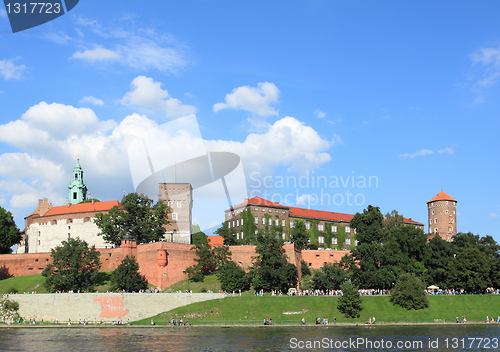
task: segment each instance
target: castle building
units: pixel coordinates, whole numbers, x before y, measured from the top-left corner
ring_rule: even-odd
[[[302,221],[309,236],[309,242],[325,249],[349,250],[357,245],[356,234],[356,229],[351,228],[349,224],[354,215],[350,214],[332,212],[286,206],[258,197],[253,197],[225,211],[225,221],[230,232],[236,234],[236,239],[243,243],[252,242],[246,237],[255,235],[261,229],[272,226],[281,228],[283,240],[289,242],[292,229],[296,226],[297,222]],[[403,218],[405,225],[411,225],[424,230],[424,224],[418,222],[411,219]]]
[[[192,226],[193,189],[190,183],[159,183],[159,193],[158,197],[159,201],[163,201],[169,207],[171,211],[168,216],[169,223],[165,226],[166,231],[165,240],[168,242],[184,243],[191,244]]]
[[[437,195],[427,202],[429,231],[429,239],[438,236],[447,241],[452,241],[453,236],[457,235],[456,212],[456,207],[457,201],[443,191],[440,191]]]
[[[63,241],[72,238],[78,237],[87,242],[90,246],[94,245],[97,248],[111,248],[112,246],[104,241],[102,237],[98,235],[101,231],[94,222],[95,215],[100,212],[108,212],[114,205],[121,209],[121,204],[117,201],[95,202],[84,203],[53,207],[46,198],[39,201],[39,207],[25,218],[25,227],[22,237],[21,242],[18,246],[16,253],[38,253],[49,252]]]
[[[77,163],[73,170],[72,179],[68,187],[69,191],[69,194],[67,198],[67,204],[77,204],[82,202],[87,199],[87,187],[83,180],[83,170],[79,163],[79,159],[77,159]]]

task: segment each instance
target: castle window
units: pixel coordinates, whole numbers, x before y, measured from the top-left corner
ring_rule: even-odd
[[[265,219],[266,221],[265,217],[262,217],[262,225],[265,225],[266,224]]]
[[[433,211],[432,209],[432,215],[436,214],[435,213],[434,209]]]
[[[273,212],[272,211],[272,209],[269,209],[269,213]]]
[[[272,226],[272,220],[273,219],[269,218],[269,226]]]
[[[433,222],[431,218],[429,221],[429,224],[432,224]]]
[[[71,228],[70,224],[68,227],[68,230],[72,229]]]
[[[228,221],[228,229],[232,228],[231,227],[231,223],[232,222]]]
[[[239,226],[239,218],[236,222],[236,226]]]
[[[294,228],[295,222],[294,221],[290,221],[290,228]]]
[[[310,223],[308,222],[305,223],[306,230],[310,230]]]
[[[349,238],[348,237],[345,241],[346,245],[351,245],[351,239]]]
[[[333,236],[332,241],[332,245],[337,245],[338,243],[337,238],[334,238]]]
[[[332,225],[331,228],[332,233],[337,233],[337,225]]]
[[[284,231],[282,234],[282,237],[284,241],[286,239],[286,235]]]
[[[77,198],[77,192],[73,192],[73,199],[76,200]]]
[[[282,214],[285,214],[285,210],[282,210]]]
[[[78,179],[78,175],[79,174],[75,173],[74,178],[76,181]]]
[[[284,219],[282,219],[282,227],[285,227],[286,225],[286,220]]]
[[[177,213],[172,213],[172,220],[177,220]]]
[[[258,216],[255,216],[255,224],[258,224]]]
[[[448,214],[448,210],[447,211],[446,209],[445,214]]]
[[[324,242],[324,237],[322,236],[318,236],[318,242],[319,244],[323,244]]]
[[[438,232],[438,228],[435,228],[434,231],[435,234],[439,233]]]
[[[173,201],[168,201],[168,207],[170,207],[170,209],[173,205]]]
[[[324,224],[318,224],[318,230],[320,231],[324,231]]]
[[[434,222],[437,223],[438,221],[437,217],[436,219],[435,217]]]
[[[258,211],[259,208],[257,207],[256,206],[255,211]]]
[[[68,224],[73,222],[74,221],[70,218],[66,220],[67,225]]]
[[[241,224],[243,227],[243,217],[241,220]]]
[[[350,227],[351,226],[345,226],[345,233],[350,233],[351,232]]]
[[[278,213],[279,212],[277,208],[275,211],[275,213]]]
[[[182,202],[181,201],[177,201],[177,206],[179,209],[182,205]]]
[[[278,227],[279,225],[279,219],[275,219],[275,226]]]

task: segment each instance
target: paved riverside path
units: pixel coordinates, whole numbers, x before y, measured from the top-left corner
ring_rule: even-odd
[[[121,318],[124,322],[144,319],[175,308],[202,301],[224,298],[224,294],[220,293],[64,293],[60,294],[10,294],[8,298],[19,303],[19,315],[26,320],[34,318],[39,322],[41,318],[46,322],[54,322],[57,318],[60,323],[67,322],[69,318],[74,323],[86,319],[90,322],[103,320],[107,322]]]

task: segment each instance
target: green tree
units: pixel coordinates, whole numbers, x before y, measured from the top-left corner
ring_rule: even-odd
[[[350,318],[358,318],[362,309],[361,303],[362,303],[360,295],[357,287],[353,285],[349,282],[345,282],[341,287],[342,292],[342,296],[338,298],[338,303],[337,308],[345,317]]]
[[[135,193],[130,193],[123,198],[121,203],[123,210],[116,206],[110,209],[108,213],[98,213],[95,218],[95,222],[100,229],[103,237],[106,242],[119,246],[125,234],[133,235],[138,244],[154,242],[163,239],[165,232],[164,225],[168,224],[167,215],[171,210],[161,201],[153,205],[153,201],[146,196]]]
[[[71,238],[66,241],[62,241],[61,245],[51,250],[52,263],[43,270],[42,275],[46,277],[45,286],[50,292],[76,290],[85,291],[92,291],[99,280],[100,258],[100,253],[95,248],[95,246],[89,247],[88,243],[78,238],[75,239]]]
[[[390,300],[394,305],[398,305],[409,310],[412,309],[417,310],[425,308],[429,306],[429,302],[425,290],[425,285],[414,273],[405,273],[400,276],[391,292]]]
[[[291,234],[291,240],[295,245],[301,249],[306,249],[308,245],[309,236],[305,227],[304,221],[300,220],[296,220],[295,223],[295,227],[292,229]]]
[[[7,254],[12,253],[11,247],[21,242],[21,234],[15,223],[11,212],[1,207],[0,208],[0,254]]]
[[[214,273],[227,262],[230,260],[231,254],[228,246],[213,247],[210,245],[206,236],[199,238],[195,244],[191,249],[196,251],[196,257],[194,260],[198,263],[185,269],[190,279],[196,282],[203,282],[205,276]]]
[[[313,278],[314,288],[320,290],[339,290],[341,285],[344,283],[347,278],[347,272],[343,266],[339,263],[327,263],[321,267],[321,270],[316,272]]]
[[[221,285],[221,289],[225,291],[230,292],[248,291],[250,288],[250,279],[243,268],[237,265],[234,261],[229,261],[222,265],[220,269],[217,273],[218,278]]]
[[[297,286],[298,271],[296,266],[288,262],[288,259],[283,248],[283,240],[278,230],[261,229],[257,235],[257,243],[256,250],[257,256],[253,258],[254,260],[253,268],[251,269],[252,281],[253,287],[257,290],[263,290],[267,292],[274,290],[285,292],[289,289]]]
[[[228,246],[237,245],[238,243],[235,235],[229,230],[227,222],[224,222],[221,227],[220,227],[215,231],[213,232],[222,237],[223,237],[224,241],[224,245]]]
[[[356,238],[359,244],[351,251],[351,261],[357,261],[359,265],[351,267],[353,280],[362,288],[384,289],[392,287],[394,280],[394,274],[390,269],[382,267],[385,257],[383,243],[387,236],[387,233],[384,227],[384,218],[378,207],[374,207],[370,205],[361,213],[356,213],[350,223],[351,228],[355,228],[357,231]]]
[[[431,285],[435,285],[441,288],[447,288],[448,268],[449,264],[453,259],[453,244],[443,239],[439,236],[436,236],[430,240],[427,245],[429,254],[425,261],[425,265],[428,271],[427,274],[427,283]]]
[[[302,260],[301,263],[301,272],[303,276],[311,276],[312,274],[311,270],[308,264],[305,260]]]
[[[139,273],[139,266],[134,256],[130,257],[127,255],[122,261],[120,265],[112,272],[111,277],[112,290],[116,290],[130,292],[148,289],[147,288],[147,281],[145,277]]]
[[[448,267],[448,281],[449,287],[458,288],[462,288],[471,293],[475,291],[484,291],[490,284],[490,264],[486,255],[481,252],[478,248],[468,248],[451,261]]]

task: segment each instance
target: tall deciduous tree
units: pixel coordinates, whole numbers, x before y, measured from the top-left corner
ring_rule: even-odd
[[[342,296],[338,298],[338,303],[337,308],[345,317],[350,318],[358,318],[362,309],[361,303],[361,298],[357,287],[353,285],[349,282],[345,282],[341,287],[342,292]]]
[[[229,246],[238,244],[236,237],[230,230],[226,221],[214,232],[219,236],[223,237],[224,243],[224,245]]]
[[[111,278],[112,290],[117,290],[129,292],[143,290],[147,289],[147,281],[145,277],[139,273],[139,266],[134,256],[130,257],[127,255],[122,261],[120,265],[112,272]]]
[[[203,236],[199,236],[191,249],[196,251],[196,258],[194,259],[197,263],[196,265],[188,267],[186,270],[190,279],[196,282],[203,282],[205,276],[214,273],[230,260],[231,254],[228,246],[212,247],[209,243],[207,238],[203,233]]]
[[[490,284],[490,264],[486,255],[481,252],[478,248],[468,248],[450,262],[448,278],[449,286],[455,288],[462,288],[470,293],[476,291],[484,291]]]
[[[75,239],[71,238],[66,241],[62,241],[61,245],[51,250],[51,255],[53,262],[46,267],[42,273],[46,278],[45,286],[50,292],[76,290],[85,291],[92,291],[94,287],[99,281],[99,275],[98,271],[101,265],[100,260],[100,253],[95,248],[95,246],[89,247],[88,243],[78,238]]]
[[[229,292],[247,291],[250,287],[250,279],[243,268],[242,268],[233,261],[229,261],[222,265],[220,269],[217,273],[221,286],[222,290]]]
[[[11,247],[16,244],[20,243],[21,239],[21,234],[15,223],[11,212],[1,207],[0,208],[0,254],[7,254],[12,253]]]
[[[106,242],[116,245],[120,245],[124,235],[129,234],[134,236],[138,244],[147,243],[163,239],[165,232],[164,225],[168,224],[167,215],[170,210],[161,200],[153,205],[153,201],[146,196],[135,193],[130,193],[124,197],[121,203],[123,211],[116,206],[109,210],[108,214],[102,213],[96,214],[95,222],[101,230],[101,234]]]
[[[427,283],[431,285],[435,285],[441,288],[447,288],[448,268],[449,263],[453,260],[453,244],[443,239],[439,236],[434,236],[428,243],[429,256],[425,259],[425,265],[428,271],[427,276]]]
[[[409,310],[412,309],[417,310],[425,308],[429,306],[429,302],[425,292],[425,285],[415,274],[405,273],[400,276],[391,292],[390,300],[393,304],[398,305]]]
[[[291,234],[291,241],[297,246],[301,249],[303,249],[307,248],[308,244],[309,236],[305,227],[304,221],[298,220],[295,223],[295,227],[292,229]]]
[[[254,264],[251,271],[253,287],[257,290],[263,290],[267,292],[274,290],[280,290],[284,292],[297,285],[298,271],[295,265],[289,263],[283,247],[283,241],[279,232],[267,229],[261,229],[257,235],[257,241],[256,252],[258,256],[254,257]]]

